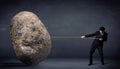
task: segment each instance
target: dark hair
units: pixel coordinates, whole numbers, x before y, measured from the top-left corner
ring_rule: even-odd
[[[105,28],[103,26],[99,28],[99,30],[104,31],[105,31]]]

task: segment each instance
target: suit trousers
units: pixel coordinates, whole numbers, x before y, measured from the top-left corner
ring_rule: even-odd
[[[104,64],[104,60],[103,49],[103,45],[98,45],[100,44],[96,45],[98,44],[93,44],[91,47],[89,54],[89,60],[91,65],[93,62],[93,55],[96,49],[98,50],[101,60],[101,63]]]

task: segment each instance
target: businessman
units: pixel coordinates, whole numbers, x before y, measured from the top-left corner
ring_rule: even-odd
[[[89,54],[89,65],[88,63],[89,66],[93,64],[93,60],[92,62],[93,58],[93,55],[96,49],[97,49],[100,55],[101,60],[101,64],[104,65],[104,60],[103,47],[103,43],[108,40],[107,39],[108,34],[105,32],[105,28],[104,27],[100,27],[99,30],[94,33],[82,36],[80,37],[83,38],[95,36],[95,38],[92,44]]]

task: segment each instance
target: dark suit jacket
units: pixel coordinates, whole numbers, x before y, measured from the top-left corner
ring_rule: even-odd
[[[100,40],[96,39],[94,40],[92,45],[99,45],[97,46],[101,45],[99,46],[103,45],[103,42],[106,41],[107,41],[108,34],[105,32],[104,33],[102,36],[99,31],[95,31],[97,32],[90,34],[84,36],[87,37],[91,37],[95,36],[97,38],[102,38],[104,40]]]

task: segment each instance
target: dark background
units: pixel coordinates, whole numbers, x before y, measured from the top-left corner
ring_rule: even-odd
[[[96,31],[97,31],[100,26],[104,26],[109,35],[108,37],[108,41],[104,43],[104,53],[106,58],[120,58],[119,54],[120,50],[120,31],[119,33],[120,27],[120,5],[119,1],[115,0],[0,0],[0,57],[3,58],[11,58],[15,57],[15,55],[11,42],[9,32],[10,32],[10,28],[9,27],[10,21],[14,15],[15,15],[19,12],[24,11],[30,11],[34,13],[39,16],[39,17],[47,28],[51,36],[55,36],[53,35],[60,36],[80,36],[86,34],[92,33]],[[49,58],[84,58],[88,57],[88,53],[92,42],[92,40],[82,39],[78,38],[66,39],[53,39],[52,37],[52,51],[50,55],[49,54]],[[95,56],[98,56],[98,54],[96,50]]]

